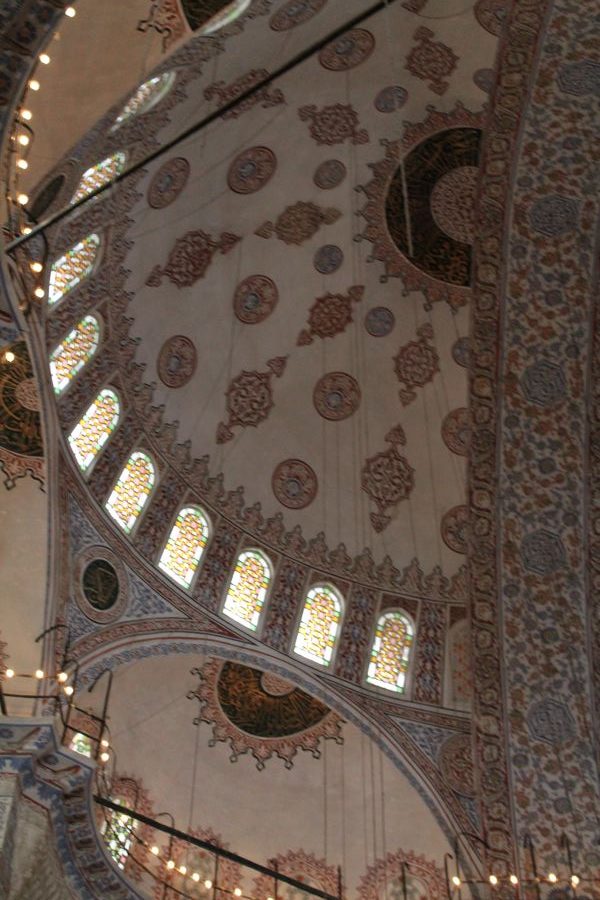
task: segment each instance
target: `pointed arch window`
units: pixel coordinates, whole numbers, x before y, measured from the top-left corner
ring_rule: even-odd
[[[141,85],[131,97],[115,121],[111,131],[115,130],[131,117],[145,113],[151,109],[164,98],[171,88],[175,79],[175,71],[169,71],[149,79]]]
[[[126,533],[130,533],[148,500],[155,482],[155,467],[149,456],[141,451],[136,451],[129,458],[105,506],[107,511]]]
[[[70,743],[70,749],[79,753],[84,756],[91,758],[92,756],[92,745],[89,737],[80,733],[76,733],[73,737]]]
[[[54,305],[88,276],[92,272],[97,258],[100,245],[100,237],[93,232],[69,250],[52,264],[49,281],[48,300],[48,305]]]
[[[327,585],[316,585],[307,594],[294,648],[295,653],[321,665],[328,666],[332,658],[339,630],[342,612],[342,601],[337,592]]]
[[[100,336],[100,328],[98,320],[93,316],[86,316],[78,324],[50,354],[50,371],[55,394],[60,395],[67,387],[77,374],[90,360],[98,348]]]
[[[126,159],[125,153],[121,151],[120,150],[108,157],[87,169],[84,173],[80,181],[76,191],[71,200],[72,205],[112,180],[124,170]]]
[[[133,818],[123,813],[112,811],[109,815],[105,827],[104,838],[110,853],[119,868],[124,869],[127,861],[135,830],[136,822]],[[120,805],[124,805],[123,798],[111,796],[111,802]]]
[[[398,611],[392,611],[384,614],[378,619],[371,654],[367,677],[368,683],[400,693],[405,692],[406,682],[406,675],[410,660],[410,654],[414,639],[414,628],[409,617]]]
[[[195,572],[205,549],[209,534],[209,526],[207,518],[199,508],[194,506],[185,508],[180,511],[167,541],[159,562],[159,567],[175,581],[186,589],[190,587]]]
[[[264,603],[271,578],[271,567],[265,556],[257,550],[247,550],[239,554],[223,608],[223,613],[233,620],[252,630],[256,630]]]
[[[115,392],[111,389],[103,389],[98,395],[71,433],[68,440],[72,451],[81,469],[86,472],[114,430],[119,420],[120,410],[119,400]]]
[[[250,7],[252,0],[236,0],[226,5],[222,10],[211,17],[199,30],[199,35],[209,35],[214,33],[237,19]]]

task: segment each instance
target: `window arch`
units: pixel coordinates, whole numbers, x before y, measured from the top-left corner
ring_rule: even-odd
[[[265,556],[257,550],[246,550],[238,556],[222,612],[228,617],[252,630],[256,630],[264,603],[271,578],[271,567]]]
[[[199,35],[210,35],[236,20],[248,9],[251,4],[252,0],[236,0],[226,5],[221,11],[217,12],[207,21],[205,25],[201,26],[198,31]],[[189,5],[191,8],[192,4],[188,0],[187,5],[184,1],[184,6]],[[186,11],[186,15],[190,18],[190,14]]]
[[[92,746],[91,739],[87,736],[78,732],[73,737],[70,743],[70,749],[79,753],[84,756],[91,758],[92,756]]]
[[[131,817],[119,812],[111,811],[108,815],[105,826],[104,839],[112,857],[119,868],[124,869],[127,861],[137,822]],[[120,796],[111,796],[111,802],[123,806],[126,802]]]
[[[96,261],[100,245],[100,237],[93,232],[74,246],[52,264],[49,281],[48,302],[50,306],[54,305],[91,273]]]
[[[97,189],[110,181],[124,170],[126,159],[126,154],[120,150],[87,169],[84,173],[74,194],[71,200],[71,205],[82,199]]]
[[[78,324],[50,354],[50,372],[55,394],[60,395],[67,387],[80,370],[89,362],[98,348],[100,336],[100,326],[98,320],[93,316],[87,315]]]
[[[71,433],[68,440],[72,451],[80,467],[84,472],[88,470],[117,425],[120,413],[120,404],[116,393],[111,389],[103,389],[98,395]]]
[[[327,585],[315,585],[307,594],[296,638],[294,649],[295,653],[326,667],[330,664],[339,630],[342,612],[342,601],[337,592]]]
[[[155,468],[153,462],[147,454],[137,450],[131,455],[119,477],[111,494],[105,505],[107,511],[126,533],[130,533],[145,505],[149,497],[155,482]]]
[[[400,693],[404,692],[406,684],[406,675],[409,665],[411,648],[414,640],[414,627],[407,614],[397,611],[383,613],[377,621],[367,676],[368,683]]]
[[[169,70],[144,82],[130,98],[116,119],[111,131],[115,130],[131,117],[145,113],[157,104],[170,90],[175,79],[175,72]]]
[[[193,506],[181,509],[167,541],[159,562],[159,567],[175,581],[186,589],[190,587],[195,572],[205,549],[209,534],[209,524],[207,518],[198,507]]]

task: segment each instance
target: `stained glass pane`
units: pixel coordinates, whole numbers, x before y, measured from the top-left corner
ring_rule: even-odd
[[[128,816],[122,813],[112,812],[108,821],[104,837],[110,853],[120,869],[124,869],[129,854],[129,850],[131,845],[135,828],[135,820]],[[111,799],[115,804],[123,805],[123,799],[111,797]]]
[[[70,434],[69,439],[70,447],[80,467],[83,471],[87,470],[110,436],[118,422],[120,410],[119,400],[115,392],[109,389],[103,389]]]
[[[209,532],[208,523],[205,517],[197,507],[190,507],[181,510],[167,542],[158,566],[179,584],[186,588],[190,586],[193,576],[198,565],[207,542]]]
[[[231,580],[223,611],[225,615],[248,628],[256,630],[271,577],[270,567],[262,554],[254,550],[241,553],[237,560],[235,570]]]
[[[294,649],[296,653],[314,662],[324,665],[329,665],[332,657],[340,622],[342,609],[340,600],[332,589],[322,584],[309,590],[305,603]]]
[[[91,167],[84,172],[76,191],[71,201],[72,204],[80,200],[111,180],[123,171],[125,165],[126,157],[124,153],[119,151],[110,156]]]
[[[52,264],[49,283],[48,298],[49,306],[56,303],[90,274],[95,264],[101,240],[97,234],[90,234]]]
[[[154,466],[150,458],[144,453],[137,451],[131,455],[112,492],[106,504],[106,509],[116,522],[129,534],[147,501],[155,481],[155,473]]]
[[[98,346],[100,334],[99,324],[96,318],[92,316],[86,316],[66,337],[53,351],[50,356],[50,370],[55,393],[59,395],[94,354]]]
[[[406,677],[414,635],[414,629],[408,618],[399,612],[389,612],[380,617],[377,623],[368,671],[367,682],[400,693],[404,692],[406,681]]]
[[[131,97],[117,118],[111,130],[115,130],[124,122],[133,116],[142,114],[148,111],[164,97],[174,83],[175,72],[165,72],[144,82]]]
[[[70,749],[75,751],[89,758],[92,756],[92,747],[90,738],[80,733],[76,733],[73,738],[70,744]]]
[[[198,34],[212,34],[234,21],[246,11],[251,4],[252,0],[236,0],[226,6],[223,11],[213,16],[205,26],[199,30]]]

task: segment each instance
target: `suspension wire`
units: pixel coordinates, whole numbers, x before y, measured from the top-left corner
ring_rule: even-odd
[[[347,843],[346,816],[346,798],[345,775],[345,741],[340,745],[341,753],[341,783],[342,805],[342,818],[341,827],[342,837],[342,857],[343,871],[346,878],[347,876],[347,851],[346,847]]]
[[[370,768],[371,792],[371,806],[373,834],[373,863],[376,871],[377,865],[377,850],[376,817],[376,802],[375,779],[374,759],[373,750],[373,741],[371,738],[369,742]]]
[[[327,740],[324,743],[323,755],[324,773],[323,779],[324,797],[323,819],[324,835],[324,856],[326,863],[328,858],[328,813],[327,804],[328,784],[327,761]]]
[[[363,810],[364,853],[364,870],[368,870],[369,858],[368,833],[367,803],[366,790],[366,777],[365,762],[364,745],[365,737],[364,732],[361,732],[361,780],[362,788]]]
[[[386,823],[385,793],[384,786],[383,751],[380,746],[379,751],[379,759],[380,765],[379,769],[380,783],[380,796],[381,818],[382,852],[384,866],[384,899],[388,900],[388,881],[387,858]]]

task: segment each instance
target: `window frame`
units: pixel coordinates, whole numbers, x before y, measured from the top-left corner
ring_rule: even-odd
[[[313,666],[316,670],[332,672],[335,667],[346,610],[346,600],[341,592],[331,581],[317,580],[308,585],[303,594],[299,612],[296,616],[296,622],[292,637],[290,650],[292,655],[306,664]],[[308,597],[311,591],[321,588],[325,588],[332,592],[340,605],[340,612],[337,630],[330,660],[321,662],[300,653],[296,649],[300,628]]]
[[[53,396],[56,402],[60,402],[67,395],[73,384],[77,381],[79,377],[93,361],[100,350],[105,338],[106,328],[103,318],[95,309],[87,311],[80,319],[65,332],[61,338],[54,346],[48,355],[48,368]],[[95,349],[92,355],[71,378],[63,389],[58,393],[56,392],[52,376],[52,372],[50,365],[52,355],[69,335],[72,331],[76,330],[80,323],[87,317],[94,318],[98,325],[98,341]]]
[[[124,537],[131,539],[133,538],[156,491],[160,480],[160,470],[153,453],[142,446],[137,446],[130,451],[117,477],[113,482],[111,487],[105,499],[102,504],[102,509],[108,516],[110,521],[119,531]],[[137,452],[148,457],[152,465],[154,472],[154,480],[151,488],[142,507],[136,517],[131,529],[126,530],[116,518],[112,514],[108,508],[108,503],[118,483],[130,460]]]
[[[229,577],[227,579],[219,609],[219,615],[228,622],[233,624],[258,637],[262,634],[265,618],[265,614],[275,578],[275,567],[271,559],[263,549],[254,545],[248,545],[240,548],[236,554],[232,565]],[[226,605],[229,592],[239,558],[246,553],[256,553],[260,555],[267,566],[269,573],[269,580],[261,607],[258,620],[255,629],[250,625],[230,616],[225,610]]]
[[[395,696],[396,698],[409,699],[412,695],[414,661],[416,656],[417,628],[415,618],[403,608],[398,606],[394,606],[379,611],[374,619],[370,634],[371,635],[363,675],[362,684],[370,690],[381,692],[383,696],[388,697]],[[373,683],[368,680],[368,674],[378,623],[384,617],[397,612],[409,622],[413,630],[413,638],[406,670],[405,685],[403,690],[399,691]]]
[[[84,284],[95,275],[99,267],[102,263],[106,243],[104,233],[92,230],[74,244],[59,255],[50,265],[47,270],[48,274],[45,280],[46,300],[45,309],[47,315],[51,315],[64,302],[66,298],[71,296]],[[80,244],[82,244],[91,237],[96,237],[98,241],[95,259],[89,272],[74,285],[61,295],[56,301],[50,302],[50,282],[53,267],[58,261],[76,248]]]
[[[85,481],[89,481],[92,473],[98,461],[102,456],[121,423],[124,411],[121,396],[118,389],[114,385],[109,382],[99,387],[96,391],[94,397],[77,421],[66,435],[66,441],[70,455],[78,472]],[[114,427],[108,436],[106,440],[89,465],[87,469],[82,469],[71,447],[70,436],[88,410],[98,397],[105,390],[109,390],[113,392],[117,398],[119,405],[119,409],[117,421]]]
[[[156,107],[171,91],[175,84],[177,76],[177,69],[173,68],[149,77],[128,95],[127,99],[117,115],[113,124],[110,129],[111,134],[116,132],[127,125],[127,123],[141,116],[146,114]],[[162,88],[150,101],[147,107],[140,111],[129,114],[126,118],[119,122],[118,119],[124,112],[139,90],[143,88],[145,84],[157,78],[161,78],[166,75],[165,82]]]
[[[187,593],[192,592],[199,574],[202,568],[211,543],[214,531],[211,519],[204,508],[200,504],[193,502],[181,504],[172,518],[164,541],[161,546],[156,558],[155,563],[158,570],[169,579],[170,583],[175,585]],[[191,579],[189,586],[184,586],[162,567],[160,563],[174,527],[180,514],[184,511],[189,509],[195,509],[201,514],[207,525],[208,532],[205,544]]]
[[[92,164],[87,166],[80,176],[74,191],[68,205],[69,208],[76,204],[88,199],[94,190],[88,192],[82,197],[75,199],[81,184],[86,174],[97,166],[116,156],[123,156],[122,168],[118,174],[121,174],[126,168],[128,157],[127,151],[120,149],[113,152]],[[108,184],[111,182],[106,182],[103,184]]]

